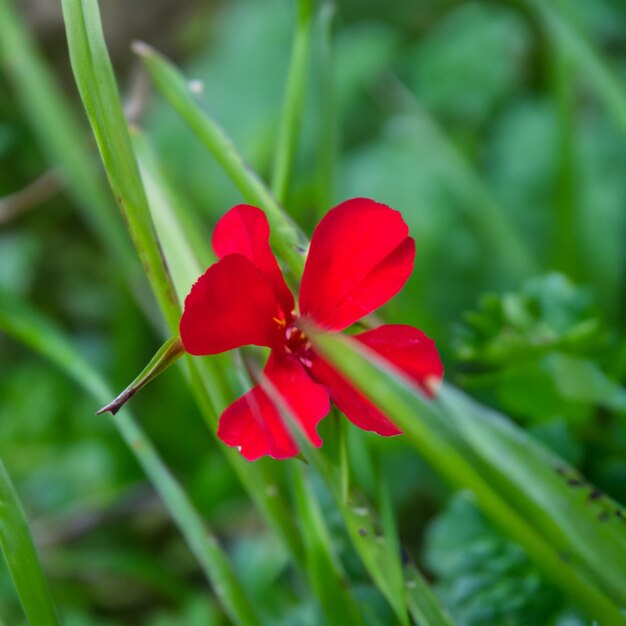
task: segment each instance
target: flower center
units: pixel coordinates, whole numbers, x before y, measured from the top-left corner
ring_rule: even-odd
[[[274,318],[280,331],[284,332],[284,347],[286,352],[293,354],[306,366],[311,366],[310,358],[311,344],[306,335],[297,325],[293,319],[289,320],[282,318]]]

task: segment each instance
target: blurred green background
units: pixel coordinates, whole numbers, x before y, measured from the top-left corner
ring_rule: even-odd
[[[626,8],[622,0],[576,0],[551,3],[547,13],[533,0],[506,1],[400,0],[393,2],[340,0],[335,5],[332,78],[338,152],[331,199],[319,183],[319,128],[328,85],[319,68],[323,52],[316,27],[303,130],[287,209],[308,232],[331,205],[351,196],[369,196],[403,212],[418,246],[415,272],[405,290],[380,313],[381,319],[417,325],[436,339],[446,365],[447,378],[515,419],[616,499],[626,503],[626,140]],[[54,596],[68,626],[105,624],[194,625],[226,623],[181,539],[131,455],[106,417],[94,417],[95,404],[61,373],[9,338],[0,334],[0,452],[27,509]],[[165,176],[183,192],[178,200],[197,215],[208,248],[212,224],[241,196],[174,113],[152,93],[130,51],[131,39],[144,39],[181,63],[188,78],[203,81],[203,100],[260,174],[270,174],[296,13],[290,0],[126,3],[100,2],[108,41],[123,95],[140,108],[138,120],[161,154]],[[82,205],[55,170],[9,69],[7,52],[0,75],[0,298],[21,297],[62,326],[87,358],[120,390],[134,377],[161,343],[161,324],[145,283],[127,287],[125,260],[108,252]],[[382,453],[406,551],[423,565],[458,624],[478,626],[585,623],[515,546],[491,527],[466,494],[453,495],[403,442],[364,435]],[[134,409],[157,446],[232,555],[239,575],[276,624],[320,624],[312,597],[291,577],[286,555],[267,532],[211,440],[179,372],[172,369],[133,400]],[[59,6],[43,2],[15,2],[69,100],[88,147],[92,140],[72,81]],[[378,623],[393,623],[354,555],[327,497],[327,513],[341,557]],[[20,624],[19,607],[7,573],[0,567],[0,624]],[[372,487],[371,470],[356,451],[356,478],[367,494]]]

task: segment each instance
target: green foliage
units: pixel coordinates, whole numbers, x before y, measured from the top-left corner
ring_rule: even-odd
[[[626,390],[619,381],[619,372],[616,368],[622,344],[607,324],[589,289],[576,286],[562,274],[549,274],[527,281],[518,292],[485,295],[481,300],[479,309],[465,314],[465,324],[457,328],[454,346],[461,366],[459,378],[463,385],[504,409],[531,428],[538,437],[573,463],[586,468],[591,477],[620,498],[624,491],[614,479],[605,480],[603,468],[623,466],[624,441],[619,435],[626,413]]]
[[[425,557],[428,567],[438,578],[437,589],[458,626],[492,626],[496,624],[506,624],[512,626],[526,626],[530,624],[551,624],[563,605],[563,596],[529,560],[519,546],[510,542],[488,522],[480,512],[469,494],[462,492],[451,499],[449,505],[432,522],[426,534]]]
[[[342,1],[300,19],[293,0],[245,0],[197,7],[159,24],[159,33],[131,32],[163,50],[181,69],[143,47],[156,89],[144,93],[129,70],[130,51],[116,49],[120,25],[105,16],[108,52],[100,35],[96,1],[65,2],[74,67],[106,171],[95,168],[97,153],[69,76],[66,45],[56,49],[8,0],[0,2],[0,312],[14,310],[14,324],[29,322],[24,310],[39,310],[61,327],[75,349],[64,364],[81,380],[97,366],[119,391],[135,377],[163,341],[161,314],[176,328],[177,310],[195,277],[211,262],[210,227],[227,208],[246,198],[270,211],[274,246],[296,286],[306,240],[292,225],[308,233],[332,203],[350,196],[369,195],[402,211],[417,245],[416,271],[403,292],[378,314],[381,320],[417,325],[437,339],[449,379],[480,400],[512,417],[517,427],[445,383],[435,404],[427,405],[376,363],[367,366],[339,341],[334,354],[403,425],[406,436],[384,440],[326,420],[321,427],[325,446],[292,463],[242,463],[236,452],[212,441],[217,415],[249,382],[237,354],[193,361],[183,375],[169,371],[132,400],[146,434],[198,508],[196,524],[185,523],[173,499],[165,510],[152,496],[145,476],[164,488],[153,466],[144,474],[107,418],[92,416],[98,406],[63,375],[0,334],[0,450],[26,508],[56,604],[68,626],[229,624],[218,586],[207,586],[201,572],[209,570],[202,517],[218,538],[218,559],[232,574],[264,624],[319,626],[359,610],[367,626],[411,621],[426,626],[451,622],[423,576],[404,557],[426,563],[455,624],[583,626],[602,613],[601,626],[624,623],[615,606],[623,606],[624,539],[621,503],[626,502],[626,348],[624,343],[626,190],[625,95],[620,73],[626,65],[623,12],[617,0],[485,2]],[[13,194],[52,167],[65,172],[65,188],[11,220],[2,221]],[[162,310],[158,313],[103,174],[121,198]],[[22,625],[21,608],[7,573],[0,570],[0,622]],[[130,141],[117,86],[124,102],[143,92]],[[52,359],[68,357],[59,343],[38,343]],[[476,493],[450,497],[440,477]],[[274,186],[281,203],[267,190],[274,163]],[[586,618],[569,606],[578,601]],[[103,15],[115,4],[100,2]]]

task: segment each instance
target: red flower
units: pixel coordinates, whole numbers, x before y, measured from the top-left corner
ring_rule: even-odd
[[[299,291],[299,316],[295,311],[295,302],[269,245],[269,225],[262,210],[248,205],[237,205],[222,217],[215,228],[212,243],[219,260],[200,277],[187,296],[179,333],[186,351],[195,355],[215,354],[249,344],[269,347],[272,351],[263,373],[281,395],[313,445],[320,446],[322,442],[315,428],[330,410],[330,398],[356,426],[387,436],[401,433],[379,410],[315,352],[297,323],[298,317],[307,318],[328,331],[341,331],[384,304],[403,287],[413,268],[415,245],[399,212],[368,199],[358,198],[344,202],[328,212],[314,231]],[[218,436],[227,445],[237,447],[246,459],[253,460],[265,455],[280,459],[294,456],[299,452],[277,408],[260,386],[256,386],[225,409],[220,418]],[[426,380],[442,378],[443,368],[433,341],[420,330],[404,325],[384,325],[354,337],[392,362],[412,379],[427,393]]]

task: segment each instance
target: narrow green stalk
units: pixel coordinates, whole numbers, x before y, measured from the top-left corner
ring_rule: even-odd
[[[308,328],[307,333],[318,352],[346,376],[403,430],[408,440],[441,475],[453,484],[471,489],[485,513],[512,538],[523,546],[531,558],[577,603],[602,624],[619,626],[624,618],[617,606],[592,579],[582,575],[575,565],[564,560],[552,544],[514,508],[490,485],[486,475],[478,470],[472,460],[470,450],[449,431],[449,417],[440,413],[437,406],[426,401],[418,391],[394,368],[382,360],[380,356],[346,337],[321,334],[314,329]]]
[[[444,608],[424,577],[414,565],[410,565],[405,569],[406,587],[406,595],[409,611],[415,623],[419,626],[454,626],[452,619]]]
[[[313,0],[298,0],[297,7],[297,21],[292,48],[290,66],[287,81],[287,85],[280,125],[278,132],[274,166],[271,188],[273,193],[279,204],[284,205],[287,199],[291,172],[296,152],[302,117],[310,59],[311,37],[313,19]]]
[[[113,199],[105,189],[92,154],[88,150],[87,135],[76,121],[74,113],[54,79],[34,41],[17,15],[10,0],[0,0],[0,62],[10,80],[21,107],[33,130],[50,166],[60,166],[63,180],[70,195],[76,200],[78,207],[85,219],[100,237],[113,258],[123,267],[132,285],[142,273],[127,234],[114,206]]]
[[[594,87],[600,97],[605,103],[617,124],[626,132],[626,89],[623,81],[616,75],[609,64],[583,34],[579,32],[558,7],[558,4],[541,0],[522,0],[540,18],[550,36],[555,39],[568,55],[570,55],[584,72],[585,80]]]
[[[0,545],[24,612],[31,626],[60,626],[50,593],[44,577],[25,514],[11,480],[1,460],[0,461]]]
[[[561,47],[555,47],[549,60],[558,120],[558,136],[559,149],[557,177],[554,202],[556,219],[554,238],[552,266],[572,277],[580,277],[578,264],[579,256],[571,253],[572,249],[580,250],[577,227],[580,221],[577,210],[577,201],[575,167],[575,109],[572,65],[569,57]]]
[[[233,573],[227,557],[180,485],[163,462],[158,453],[132,415],[126,408],[110,418],[144,470],[202,569],[229,616],[237,624],[255,626],[260,623],[251,604]],[[55,327],[23,305],[17,304],[14,299],[2,298],[0,308],[0,328],[51,361],[77,382],[80,386],[98,402],[103,403],[111,397],[112,392],[97,372],[74,349]],[[33,626],[37,625],[46,623],[34,621]]]
[[[306,248],[306,239],[291,219],[283,210],[264,183],[249,166],[224,131],[202,108],[189,89],[187,83],[175,67],[161,55],[144,43],[135,43],[134,50],[143,60],[157,88],[220,164],[247,201],[257,205],[266,212],[272,231],[272,243],[297,277],[301,276],[304,265],[304,252]]]
[[[332,30],[335,11],[335,4],[330,0],[326,0],[323,4],[320,12],[321,34],[320,67],[321,72],[320,97],[319,169],[318,180],[318,210],[321,217],[333,205],[335,183],[338,174],[339,154],[339,127],[336,108],[335,93],[334,60],[332,38]]]
[[[258,381],[280,411],[286,427],[296,442],[305,460],[316,469],[332,495],[344,522],[345,527],[356,551],[375,583],[389,603],[401,626],[409,626],[409,620],[404,598],[404,586],[395,584],[397,580],[393,573],[398,556],[389,545],[386,538],[378,535],[372,511],[360,502],[346,501],[344,499],[339,476],[324,454],[315,449],[302,431],[298,421],[293,414],[281,393],[267,378],[259,374]]]
[[[111,187],[127,221],[130,232],[155,295],[171,331],[176,331],[180,314],[173,288],[158,245],[138,167],[133,150],[116,83],[103,35],[97,0],[63,0],[62,5],[71,62],[78,88],[97,142]]]
[[[289,552],[295,565],[302,571],[306,571],[302,544],[292,516],[284,497],[275,483],[267,477],[264,464],[260,461],[252,464],[243,459],[240,454],[233,449],[220,444],[222,451],[255,505],[259,510],[269,527],[273,530]],[[212,399],[207,391],[207,385],[204,379],[207,372],[202,370],[193,360],[189,358],[189,368],[192,392],[205,421],[209,427],[212,435],[216,436],[216,430],[219,414]]]
[[[304,539],[307,571],[311,585],[320,601],[328,624],[347,624],[358,626],[364,623],[356,604],[348,591],[348,581],[331,548],[332,542],[313,490],[307,480],[305,469],[299,461],[295,461],[291,476],[302,534]]]

